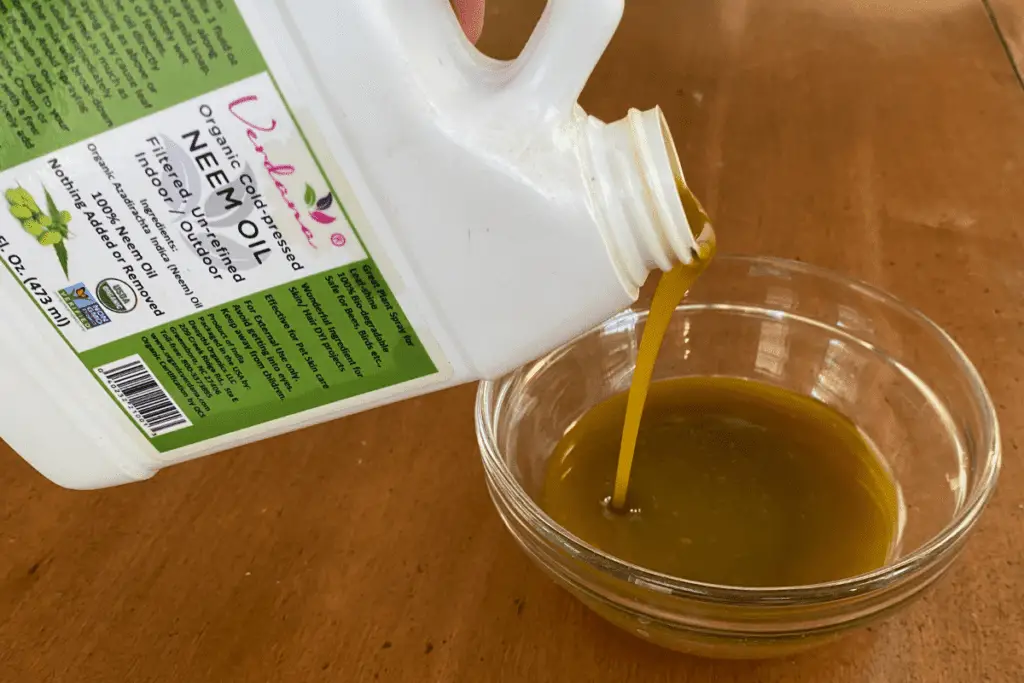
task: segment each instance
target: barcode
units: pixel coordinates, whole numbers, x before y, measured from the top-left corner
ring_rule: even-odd
[[[141,358],[137,354],[95,369],[96,373],[141,427],[152,437],[192,426],[191,422]]]

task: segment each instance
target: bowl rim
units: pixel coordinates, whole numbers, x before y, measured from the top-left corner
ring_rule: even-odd
[[[957,548],[974,525],[994,492],[1000,469],[1002,456],[999,422],[993,401],[977,369],[950,335],[922,312],[878,287],[815,265],[780,257],[731,254],[717,254],[715,260],[754,266],[767,266],[828,281],[896,310],[922,324],[950,354],[966,380],[985,427],[983,437],[976,446],[978,453],[984,453],[984,466],[978,471],[975,486],[957,514],[942,530],[905,557],[870,572],[840,580],[796,586],[746,587],[687,580],[647,569],[622,560],[588,544],[554,521],[526,492],[510,471],[495,440],[495,426],[488,408],[498,388],[509,379],[524,371],[564,352],[585,337],[603,328],[607,320],[541,357],[499,378],[479,382],[474,409],[477,437],[487,476],[499,479],[494,494],[512,499],[525,514],[526,522],[543,533],[544,538],[556,539],[578,559],[633,583],[704,601],[727,602],[738,606],[824,603],[883,590],[938,563],[951,551]],[[620,312],[610,320],[627,313],[644,320],[649,313],[647,305]],[[675,311],[707,309],[707,303],[694,304],[683,301]]]

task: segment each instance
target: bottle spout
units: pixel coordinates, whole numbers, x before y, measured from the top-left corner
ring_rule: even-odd
[[[591,174],[590,187],[609,251],[626,285],[639,289],[652,269],[670,270],[676,264],[708,259],[714,247],[714,232],[707,215],[687,186],[668,124],[660,107],[644,111],[631,109],[623,119],[607,125],[591,116],[587,127]]]

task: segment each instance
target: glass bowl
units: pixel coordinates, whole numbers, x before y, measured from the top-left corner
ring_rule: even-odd
[[[551,519],[535,502],[543,484],[547,458],[568,428],[593,405],[629,387],[647,311],[628,310],[541,359],[499,379],[480,383],[475,410],[476,428],[489,490],[501,518],[528,555],[561,585],[610,622],[653,643],[689,653],[713,657],[752,658],[786,655],[828,642],[846,632],[895,612],[937,580],[954,561],[993,491],[1000,466],[1001,451],[996,414],[980,376],[952,339],[923,315],[875,288],[806,264],[770,258],[721,256],[713,263],[675,312],[657,363],[655,380],[699,374],[755,379],[815,397],[850,417],[885,458],[901,489],[906,512],[899,541],[886,566],[866,574],[834,582],[791,587],[747,588],[686,581],[631,565],[586,544]]]

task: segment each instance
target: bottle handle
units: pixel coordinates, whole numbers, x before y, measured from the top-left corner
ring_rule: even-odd
[[[342,0],[361,3],[366,14],[381,22],[380,31],[392,34],[391,44],[407,68],[421,84],[421,92],[429,98],[436,110],[459,116],[466,112],[467,90],[476,92],[470,98],[485,106],[506,111],[533,111],[548,119],[571,112],[586,82],[612,37],[622,17],[625,0],[548,0],[542,15],[522,52],[514,61],[502,62],[487,57],[470,44],[462,30],[448,0]]]
[[[568,111],[575,105],[588,79],[615,32],[623,14],[624,0],[548,0],[543,13],[520,56],[511,63],[508,87],[520,96],[559,111]]]

